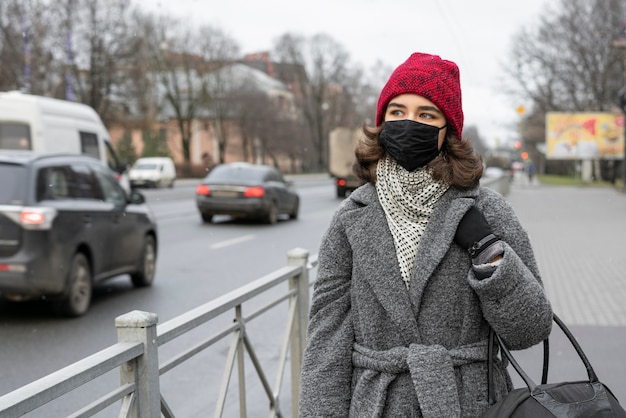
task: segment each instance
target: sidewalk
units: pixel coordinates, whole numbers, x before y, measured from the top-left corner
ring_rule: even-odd
[[[607,384],[622,404],[626,402],[626,362],[623,357],[626,340],[626,195],[613,188],[567,187],[530,184],[516,179],[507,197],[530,236],[545,287],[556,314],[566,323],[584,350],[600,380]],[[550,339],[550,382],[585,379],[586,373],[582,363],[569,343],[560,331],[553,331],[554,337]],[[540,346],[513,354],[537,383],[540,379],[541,355]],[[516,387],[525,385],[512,369],[511,374]]]
[[[613,188],[569,187],[530,185],[515,180],[507,197],[530,236],[546,289],[552,301],[554,310],[570,325],[626,326],[626,196]]]

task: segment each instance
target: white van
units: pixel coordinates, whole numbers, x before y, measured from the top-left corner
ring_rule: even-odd
[[[129,179],[131,187],[155,187],[157,188],[166,186],[173,187],[176,179],[176,172],[174,163],[172,159],[168,157],[142,157],[135,161],[129,172]]]
[[[17,91],[0,92],[0,149],[27,150],[43,153],[64,153],[86,154],[98,159],[111,168],[124,188],[129,191],[126,170],[117,157],[104,124],[94,109],[87,105],[69,101],[21,93]]]

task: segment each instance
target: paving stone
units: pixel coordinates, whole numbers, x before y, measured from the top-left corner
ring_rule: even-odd
[[[570,325],[610,326],[626,326],[626,194],[616,189],[608,187],[572,187],[529,184],[515,180],[507,197],[530,236],[545,287],[556,313]]]

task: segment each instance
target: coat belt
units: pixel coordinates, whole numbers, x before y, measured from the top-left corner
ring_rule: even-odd
[[[355,343],[352,356],[353,366],[373,370],[381,373],[378,389],[384,389],[386,395],[386,387],[394,380],[397,375],[408,371],[411,377],[419,403],[423,418],[461,417],[461,410],[454,368],[475,362],[487,360],[487,339],[479,342],[454,348],[449,350],[440,345],[432,345],[412,344],[408,347],[396,347],[381,351],[371,349]]]

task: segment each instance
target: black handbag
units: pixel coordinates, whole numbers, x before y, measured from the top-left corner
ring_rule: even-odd
[[[588,375],[588,380],[556,383],[547,384],[549,360],[549,342],[547,338],[543,343],[543,367],[541,385],[536,385],[515,360],[498,335],[492,329],[489,337],[488,360],[488,394],[490,406],[483,418],[528,417],[536,418],[549,417],[585,418],[600,417],[615,417],[626,418],[626,413],[608,387],[600,382],[589,361],[571,332],[555,314],[553,318],[574,347],[577,353],[584,364]],[[526,388],[515,389],[496,403],[494,398],[493,375],[494,341],[497,341],[501,351],[526,384]]]

